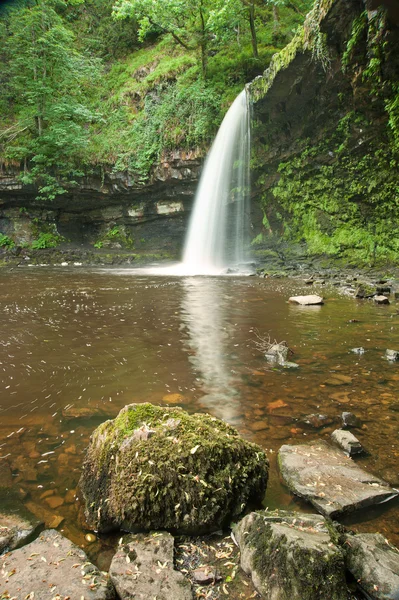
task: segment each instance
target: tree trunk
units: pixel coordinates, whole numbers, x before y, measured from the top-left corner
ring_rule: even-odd
[[[254,1],[252,0],[252,1],[249,6],[249,19],[251,34],[251,39],[253,52],[253,56],[258,59],[258,49],[256,32],[255,25],[255,8]]]
[[[273,30],[276,31],[279,27],[280,23],[278,7],[275,4],[273,7]]]
[[[206,78],[207,64],[207,42],[206,31],[205,20],[204,15],[202,9],[202,1],[200,7],[201,31],[201,39],[200,43],[201,57],[201,64],[202,74],[204,79]]]

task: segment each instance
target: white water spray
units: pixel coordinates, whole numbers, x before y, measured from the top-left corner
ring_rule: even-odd
[[[241,265],[247,260],[246,249],[249,239],[249,184],[250,130],[248,102],[246,92],[244,89],[231,106],[222,123],[206,160],[196,195],[183,255],[183,262],[179,267],[185,274],[218,274],[233,266]]]

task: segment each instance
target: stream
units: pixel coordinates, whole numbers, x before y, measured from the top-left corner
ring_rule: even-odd
[[[314,285],[311,289],[298,279],[261,279],[254,277],[173,277],[133,274],[127,270],[88,270],[77,268],[22,268],[0,274],[0,474],[11,471],[12,487],[20,492],[26,504],[61,517],[60,531],[94,555],[110,552],[112,535],[96,541],[89,549],[78,519],[79,503],[74,498],[83,458],[92,430],[105,418],[113,418],[123,406],[134,401],[181,406],[189,412],[207,412],[234,425],[245,438],[263,446],[271,462],[270,478],[264,506],[312,511],[311,507],[293,496],[279,479],[275,456],[281,445],[328,437],[339,425],[342,411],[354,412],[364,425],[353,431],[368,452],[356,462],[399,487],[399,362],[391,363],[384,358],[386,348],[399,349],[399,305],[380,306],[341,295],[334,287]],[[368,509],[342,521],[357,531],[378,531],[399,547],[399,503],[394,501],[379,508]],[[269,364],[254,343],[260,338],[287,342],[293,353],[290,359],[299,365],[299,369],[286,369]],[[325,298],[324,306],[302,307],[286,303],[291,295],[318,293]],[[303,417],[318,412],[331,418],[328,425],[319,429],[304,422]],[[337,373],[349,376],[352,383],[333,384],[328,380]],[[366,353],[356,355],[350,349],[362,346]]]

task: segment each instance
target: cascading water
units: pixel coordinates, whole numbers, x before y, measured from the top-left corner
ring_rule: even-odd
[[[248,258],[246,249],[249,239],[249,186],[250,128],[249,111],[246,91],[244,89],[231,106],[222,123],[206,160],[199,184],[186,240],[182,263],[179,270],[187,274],[218,274],[230,267],[243,264]]]

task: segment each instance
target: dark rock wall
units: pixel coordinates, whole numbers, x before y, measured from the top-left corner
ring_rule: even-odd
[[[37,199],[37,191],[32,187],[22,185],[18,179],[18,170],[3,166],[0,172],[0,231],[14,238],[17,244],[31,243],[39,231],[54,225],[59,234],[74,245],[93,244],[99,241],[109,244],[113,241],[106,238],[108,232],[117,226],[132,241],[131,250],[138,252],[178,256],[181,250],[201,166],[201,157],[193,153],[183,153],[175,152],[160,163],[155,169],[149,182],[138,186],[127,173],[113,173],[111,169],[107,171],[99,171],[81,181],[79,185],[51,202]]]
[[[253,107],[253,199],[264,208],[263,236],[259,238],[258,249],[275,248],[284,241],[305,243],[307,254],[322,254],[351,259],[355,262],[399,261],[398,161],[399,157],[399,30],[395,3],[357,0],[317,0],[300,33],[272,62],[268,71],[248,85]]]

